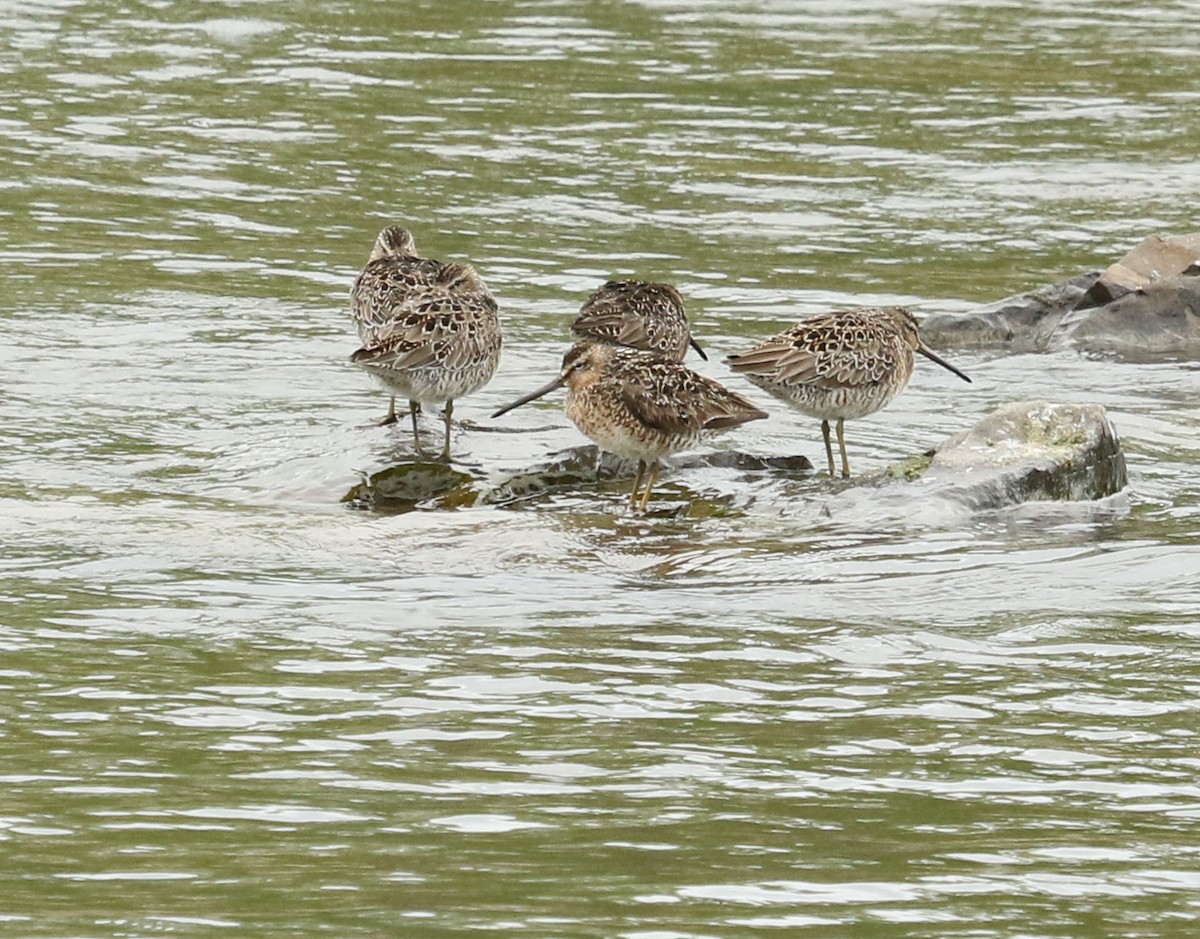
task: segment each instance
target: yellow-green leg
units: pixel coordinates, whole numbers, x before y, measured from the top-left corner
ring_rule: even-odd
[[[386,426],[397,422],[398,418],[395,408],[395,396],[391,396],[389,400],[389,409],[387,415],[378,421],[378,426]]]
[[[660,463],[656,460],[649,465],[645,487],[640,506],[640,511],[645,514],[653,486],[657,480]]]
[[[828,467],[828,472],[831,479],[835,474],[835,466],[832,448],[831,437],[831,428],[828,420],[822,420],[822,434],[827,455]]]
[[[636,511],[637,507],[639,490],[641,486],[646,468],[646,464],[644,460],[639,460],[637,466],[637,470],[630,497],[630,511]]]
[[[849,466],[847,453],[844,438],[844,418],[838,418],[836,429],[842,464],[842,474],[843,478],[849,478],[851,474]],[[832,474],[832,455],[830,455],[831,467],[831,476]]]

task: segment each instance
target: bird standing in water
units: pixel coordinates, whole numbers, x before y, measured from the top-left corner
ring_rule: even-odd
[[[379,381],[391,395],[388,415],[379,423],[388,424],[396,422],[395,399],[399,394],[408,400],[417,455],[422,453],[417,417],[421,403],[446,402],[443,412],[445,431],[441,459],[450,460],[451,419],[454,400],[482,388],[493,376],[500,358],[502,337],[496,301],[474,269],[468,264],[448,263],[419,256],[412,234],[401,226],[390,226],[379,233],[367,264],[356,280],[351,293],[352,313],[362,345],[350,358]]]
[[[844,421],[868,415],[885,407],[907,385],[914,367],[914,351],[924,355],[969,383],[971,378],[930,350],[919,337],[917,324],[910,311],[897,306],[833,312],[812,317],[740,354],[730,356],[725,360],[732,370],[803,413],[821,419],[830,477],[835,473],[830,421],[835,420],[843,477],[851,476],[844,438]]]
[[[707,355],[691,335],[682,297],[676,288],[670,284],[641,281],[613,281],[607,282],[588,297],[572,323],[571,330],[578,339],[591,339],[604,343],[657,352],[667,358],[682,362],[689,345],[706,361]]]
[[[654,353],[585,340],[575,344],[564,357],[560,374],[546,385],[500,409],[491,416],[496,417],[566,385],[565,412],[578,428],[601,448],[626,459],[637,459],[638,468],[630,499],[630,508],[645,512],[663,457],[690,448],[714,432],[766,417],[766,413],[710,378]]]

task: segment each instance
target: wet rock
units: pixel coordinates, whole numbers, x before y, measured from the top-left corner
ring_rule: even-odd
[[[486,490],[480,497],[480,503],[497,504],[533,502],[546,493],[614,484],[623,490],[632,483],[636,470],[636,461],[621,459],[590,444],[556,452],[545,462],[505,478]],[[728,513],[733,500],[731,495],[694,492],[670,477],[674,471],[693,471],[707,468],[732,469],[747,472],[773,472],[787,474],[811,472],[814,468],[808,458],[800,455],[761,456],[728,450],[692,453],[666,460],[664,474],[655,490],[655,506],[648,515],[685,515],[689,517],[704,517]],[[672,488],[682,493],[683,502],[664,510],[663,505]]]
[[[1011,296],[963,314],[933,314],[922,318],[921,337],[934,348],[958,348],[1006,346],[1015,352],[1045,351],[1062,318],[1083,298],[1102,272],[1093,271],[1077,275],[1067,280],[1024,293]]]
[[[691,452],[667,459],[663,463],[677,469],[689,469],[701,467],[714,467],[752,472],[757,471],[803,472],[813,470],[814,466],[808,458],[802,455],[754,455],[735,450],[716,450],[708,452]],[[586,445],[555,453],[543,468],[565,472],[580,471],[595,468],[599,478],[618,476],[626,471],[631,474],[635,465],[635,461],[625,460],[603,451],[594,445]]]
[[[836,481],[812,475],[812,464],[803,456],[754,456],[734,451],[701,452],[669,461],[673,470],[687,472],[674,479],[669,470],[656,488],[653,516],[697,518],[757,511],[819,525],[828,520],[860,526],[945,524],[979,511],[1031,502],[1099,500],[1118,492],[1126,486],[1126,468],[1117,433],[1100,405],[1025,401],[1003,407],[929,453],[911,457],[881,474]],[[619,494],[614,505],[624,505],[636,465],[599,452],[593,445],[556,452],[544,462],[500,479],[479,477],[446,464],[420,461],[398,464],[366,477],[342,499],[354,507],[383,512],[451,509],[482,505],[539,505],[547,495],[556,494],[555,505],[569,512],[595,506],[598,491]]]
[[[824,481],[825,486],[838,486],[817,499],[810,487],[786,514],[815,524],[834,524],[881,530],[891,527],[933,527],[962,524],[976,512],[1013,507],[1033,502],[1075,503],[1109,499],[1127,486],[1126,467],[1117,432],[1100,405],[1028,401],[1002,406],[969,430],[946,440],[934,451],[906,459],[883,474],[836,482]]]
[[[428,505],[440,508],[453,508],[475,504],[480,496],[474,478],[443,463],[415,461],[399,464],[363,477],[341,500],[355,508],[384,512],[404,512]]]
[[[575,488],[596,482],[600,476],[594,468],[569,469],[557,467],[540,467],[525,473],[519,473],[509,477],[488,490],[483,496],[481,502],[501,505],[528,499],[548,493],[554,490],[566,488]]]
[[[964,433],[954,436],[938,447],[920,481],[926,489],[976,510],[1038,500],[1096,500],[1117,493],[1127,485],[1126,464],[1116,431],[1101,405],[1023,401],[1001,407]]]
[[[1066,313],[1050,338],[1050,349],[1069,345],[1082,351],[1122,355],[1138,359],[1155,354],[1177,354],[1200,356],[1200,276],[1182,275],[1147,285],[1102,306],[1074,310]]]
[[[931,346],[944,348],[1002,346],[1018,352],[1046,351],[1064,348],[1138,357],[1165,353],[1200,357],[1200,233],[1171,238],[1149,237],[1105,271],[1081,274],[1065,281],[1002,300],[963,314],[934,314],[922,322],[922,336]]]
[[[1196,262],[1200,255],[1200,233],[1169,238],[1153,235],[1149,236],[1120,260],[1112,265],[1099,276],[1075,306],[1078,311],[1111,303],[1132,292],[1146,288],[1159,281],[1182,275],[1192,276],[1200,272]]]
[[[888,476],[895,479],[914,480],[921,478],[932,464],[933,450],[927,453],[909,457],[889,467],[887,471]]]
[[[722,450],[709,453],[693,454],[672,461],[672,465],[679,468],[706,467],[730,468],[749,472],[763,472],[770,471],[792,473],[813,471],[815,467],[808,458],[802,455],[789,455],[763,456],[731,450]]]

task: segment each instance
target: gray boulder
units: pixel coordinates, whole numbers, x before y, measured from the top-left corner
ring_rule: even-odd
[[[1200,256],[1200,233],[1167,238],[1155,235],[1148,236],[1132,250],[1102,273],[1075,307],[1078,310],[1102,306],[1135,292],[1145,289],[1158,282],[1182,275],[1194,275],[1200,272],[1197,261]]]
[[[1050,286],[1013,296],[963,314],[936,314],[926,317],[921,327],[923,339],[935,348],[1002,346],[1016,352],[1047,351],[1071,347],[1082,351],[1141,357],[1150,354],[1200,355],[1200,233],[1173,238],[1149,237],[1105,271],[1087,272]]]
[[[976,510],[1035,500],[1095,500],[1118,493],[1127,483],[1126,464],[1116,431],[1101,405],[1023,401],[1000,407],[967,431],[950,438],[938,447],[922,480],[925,485]]]
[[[1100,270],[1077,275],[1067,280],[1028,292],[1008,297],[965,313],[955,314],[933,314],[923,317],[920,328],[922,338],[934,349],[989,347],[1003,346],[1014,352],[1045,351],[1065,314],[1076,306],[1101,275]]]
[[[816,500],[810,488],[808,500],[798,501],[788,517],[880,530],[894,526],[927,528],[961,524],[977,512],[1015,507],[1034,502],[1087,505],[1120,493],[1127,483],[1125,462],[1117,433],[1101,405],[1026,401],[1002,406],[969,430],[947,439],[930,455],[912,457],[892,467],[887,475],[851,480]]]
[[[1083,351],[1140,357],[1157,354],[1176,354],[1200,357],[1200,276],[1180,275],[1149,284],[1100,306],[1073,309],[1065,313],[1050,336],[1047,348],[1055,349],[1069,346]]]

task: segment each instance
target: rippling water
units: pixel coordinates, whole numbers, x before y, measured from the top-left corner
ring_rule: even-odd
[[[0,3],[0,225],[0,602],[1,935],[516,935],[666,939],[745,935],[1046,937],[1192,935],[1199,912],[1197,711],[1200,707],[1200,501],[1196,362],[948,352],[973,385],[924,367],[889,410],[848,429],[851,458],[864,473],[931,446],[1004,402],[1034,397],[1105,404],[1127,447],[1129,490],[1099,505],[1040,505],[976,515],[818,517],[833,482],[817,477],[696,467],[669,475],[651,517],[623,514],[624,482],[569,488],[514,506],[387,514],[353,511],[338,501],[359,478],[408,457],[405,430],[368,427],[387,401],[344,361],[356,343],[346,313],[348,288],[382,223],[406,221],[431,255],[474,260],[501,300],[508,348],[495,381],[456,408],[462,466],[493,481],[581,441],[554,404],[516,412],[498,433],[485,415],[554,373],[568,316],[599,281],[617,273],[678,283],[719,378],[734,382],[718,359],[810,312],[876,301],[955,311],[1109,263],[1147,234],[1194,230],[1200,6],[1090,3],[469,3],[452,4]],[[750,453],[823,455],[816,425],[775,405],[773,415],[718,442]]]

